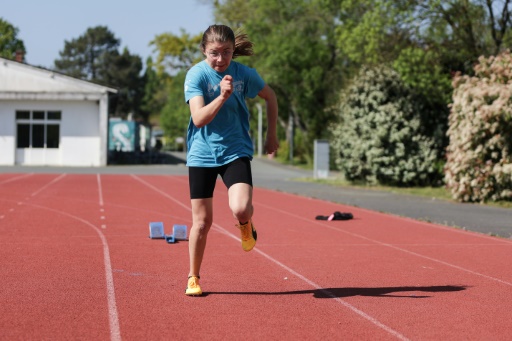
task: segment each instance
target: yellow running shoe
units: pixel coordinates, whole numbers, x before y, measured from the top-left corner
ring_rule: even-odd
[[[202,291],[199,282],[200,277],[198,276],[189,276],[188,278],[188,282],[186,290],[186,295],[193,296],[198,296],[202,295]]]
[[[244,251],[251,251],[254,247],[256,243],[257,237],[257,233],[255,228],[250,219],[246,224],[237,224],[236,226],[240,229],[241,233],[241,237],[242,247]]]

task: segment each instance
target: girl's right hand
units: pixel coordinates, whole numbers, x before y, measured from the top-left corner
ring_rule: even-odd
[[[233,80],[232,76],[228,75],[224,76],[220,83],[220,97],[224,99],[224,101],[227,100],[232,93],[233,91]]]

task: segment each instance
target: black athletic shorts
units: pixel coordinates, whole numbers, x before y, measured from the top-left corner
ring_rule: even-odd
[[[216,167],[189,167],[189,179],[190,195],[191,199],[212,198],[218,174],[222,177],[224,183],[228,189],[234,184],[239,183],[246,183],[253,187],[250,159],[247,157],[242,157],[222,166]]]

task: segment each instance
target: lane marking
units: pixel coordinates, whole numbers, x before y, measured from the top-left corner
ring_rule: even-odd
[[[24,204],[27,205],[50,211],[59,214],[63,215],[81,222],[90,227],[99,235],[103,248],[103,256],[104,262],[107,292],[108,309],[110,332],[110,341],[121,341],[121,336],[119,322],[119,318],[116,301],[113,274],[108,244],[106,238],[98,227],[86,220],[72,214],[40,205],[29,203]]]
[[[260,187],[259,190],[261,190],[283,194],[290,196],[295,199],[299,198],[324,202],[335,205],[340,206],[351,207],[355,209],[373,214],[383,215],[389,217],[396,219],[406,220],[417,225],[430,228],[434,228],[442,230],[449,232],[486,239],[494,241],[498,241],[504,244],[512,244],[512,239],[507,239],[492,237],[479,232],[474,231],[465,229],[459,229],[453,226],[449,226],[434,222],[429,223],[413,218],[402,216],[396,214],[390,213],[385,213],[377,211],[373,211],[369,209],[356,206],[348,204],[339,203],[332,201],[317,198],[309,197],[287,192],[276,191],[271,189]]]
[[[280,262],[271,256],[258,249],[253,249],[258,253],[269,260],[297,277],[316,289],[319,290],[326,295],[332,298],[337,302],[368,321],[399,339],[402,340],[409,340],[408,338],[369,315],[352,305],[336,296],[327,290],[323,289],[321,286],[307,278],[291,268]],[[185,205],[173,197],[135,175],[131,174],[133,178],[167,198],[171,200],[191,212],[191,208],[189,206]],[[233,234],[221,226],[215,223],[211,224],[220,231],[238,242],[240,241],[239,237]]]
[[[104,206],[103,192],[102,187],[101,177],[99,173],[97,173],[98,194],[99,196],[99,203],[101,215],[100,216],[100,220],[104,220],[107,218],[103,215],[105,211]],[[107,227],[107,225],[106,224],[102,224],[101,227],[102,229],[106,229]]]
[[[176,203],[187,210],[191,212],[191,208],[189,206],[182,203],[180,201],[169,195],[165,192],[152,185],[139,177],[137,175],[131,174],[131,177],[145,185],[150,188],[159,193],[165,197]]]
[[[103,207],[104,205],[103,197],[102,186],[100,175],[98,172],[97,177],[98,188],[99,196],[99,203],[100,207]]]
[[[86,220],[72,214],[59,210],[31,203],[23,203],[26,205],[36,207],[54,212],[71,218],[79,221],[92,228],[99,235],[103,248],[103,256],[105,269],[105,273],[107,292],[108,309],[110,333],[110,337],[111,341],[121,341],[121,337],[117,307],[115,296],[115,290],[109,248],[106,238],[98,227]],[[35,192],[31,196],[33,197],[41,192],[53,184],[59,181],[67,175],[64,173],[59,176]],[[103,206],[103,198],[101,192],[101,183],[99,179],[99,173],[97,177],[100,190],[100,206]],[[16,179],[22,178],[24,176],[16,178],[10,180],[13,181]],[[107,227],[103,225],[101,226],[103,229]],[[22,205],[21,201],[18,205]]]
[[[34,173],[29,173],[27,174],[21,175],[16,177],[4,180],[0,182],[0,185],[4,185],[3,184],[15,181],[34,175]]]
[[[393,329],[382,323],[380,321],[338,297],[318,284],[309,279],[286,265],[282,263],[266,253],[256,248],[252,250],[255,251],[275,264],[294,275],[308,284],[314,288],[318,290],[327,296],[333,299],[342,305],[375,325],[401,340],[409,340],[408,338]],[[213,225],[230,237],[238,242],[241,241],[239,237],[233,234],[217,224],[214,223]]]
[[[490,276],[467,269],[460,266],[427,256],[411,251],[402,248],[394,245],[382,242],[354,233],[343,230],[335,227],[320,223],[315,220],[308,219],[280,209],[260,203],[256,203],[259,205],[272,210],[279,212],[279,213],[288,215],[296,218],[302,220],[321,226],[359,238],[369,241],[373,243],[391,248],[408,254],[412,255],[451,267],[462,271],[494,281],[510,286],[512,286],[512,283]],[[501,246],[503,245],[497,244]]]
[[[31,196],[32,197],[36,196],[38,194],[50,186],[59,181],[67,175],[64,173],[59,176],[60,177],[55,178],[47,184],[42,187],[38,190],[32,193]]]

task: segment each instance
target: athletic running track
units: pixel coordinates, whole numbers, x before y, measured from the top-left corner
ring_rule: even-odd
[[[78,174],[28,174],[0,174],[0,340],[432,340],[511,340],[512,333],[512,241],[319,200],[258,188],[254,190],[255,222],[259,237],[257,247],[249,253],[242,251],[237,230],[227,204],[227,193],[221,182],[217,186],[214,202],[214,225],[210,233],[201,275],[204,297],[186,297],[184,292],[188,270],[188,241],[172,244],[148,238],[150,221],[163,221],[169,234],[174,223],[192,226],[187,176]],[[317,221],[315,215],[327,215],[335,211],[352,212],[355,219],[347,221]]]

